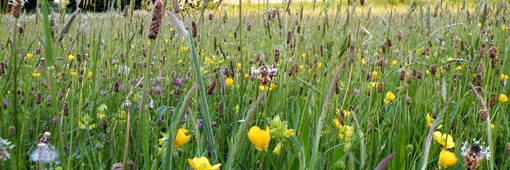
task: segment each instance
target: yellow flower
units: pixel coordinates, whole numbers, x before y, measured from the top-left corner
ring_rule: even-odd
[[[242,64],[241,63],[237,63],[237,68],[240,69],[241,69]]]
[[[258,150],[262,151],[266,151],[271,138],[270,135],[270,128],[268,127],[267,126],[266,130],[261,130],[258,126],[254,126],[249,130],[248,135],[248,137],[250,141],[255,147]]]
[[[456,155],[453,153],[444,149],[440,152],[439,159],[439,164],[444,168],[450,167],[456,164],[457,160]]]
[[[90,121],[91,121],[89,116],[87,115],[85,115],[81,117],[79,121],[78,119],[78,128],[83,129],[88,129],[86,128],[92,129],[96,128],[96,124],[89,125]]]
[[[503,80],[507,80],[508,79],[508,75],[504,74],[501,74],[500,78]]]
[[[249,74],[244,74],[244,78],[249,78]]]
[[[71,55],[69,55],[67,59],[70,61],[74,60],[75,58],[75,56]]]
[[[73,71],[72,72],[71,70],[70,75],[74,77],[75,76],[77,75],[77,72]]]
[[[182,146],[188,142],[190,140],[191,136],[185,134],[189,131],[187,129],[181,128],[180,128],[177,133],[177,135],[174,143],[174,147],[177,148]]]
[[[191,167],[195,170],[219,170],[221,164],[211,165],[209,161],[206,157],[202,157],[198,158],[194,157],[193,159],[189,159],[188,157],[188,162]]]
[[[388,104],[392,101],[395,100],[396,96],[395,94],[390,91],[386,93],[386,96],[384,100],[384,104]]]
[[[461,71],[462,70],[462,66],[460,66],[456,67],[456,69],[457,71]]]
[[[379,84],[379,82],[370,82],[370,86],[373,88],[377,88],[377,87]]]
[[[270,91],[274,89],[275,87],[276,89],[276,84],[274,83],[270,83],[269,88]]]
[[[181,46],[181,51],[186,52],[190,49],[188,48],[190,47],[184,46],[182,48]]]
[[[294,136],[295,132],[293,129],[286,129],[285,132],[285,137],[290,138],[288,137]]]
[[[478,23],[477,26],[479,28],[483,27],[482,26],[482,23]]]
[[[322,63],[320,62],[318,63],[317,64],[317,68],[321,68],[322,67]]]
[[[36,72],[33,72],[32,75],[35,79],[36,78],[40,77],[41,74]]]
[[[87,74],[87,77],[90,78],[91,78],[93,74],[90,70]]]
[[[399,63],[398,62],[397,60],[393,60],[391,64],[394,66],[395,66]]]
[[[341,116],[345,118],[349,117],[351,113],[349,110],[342,110],[337,108],[335,113],[337,116]],[[342,114],[343,112],[343,116]]]
[[[227,78],[225,84],[226,82],[226,86],[230,87],[231,86],[234,84],[234,80],[231,78]]]
[[[273,151],[273,153],[278,155],[280,152],[282,147],[282,143],[280,141],[280,144],[279,142]]]
[[[500,94],[499,97],[499,101],[503,103],[507,102],[508,100],[508,99],[507,95],[503,94]]]
[[[452,148],[456,145],[455,144],[454,140],[452,136],[448,134],[442,134],[441,132],[437,131],[435,131],[433,135],[434,135],[434,139],[440,144],[444,147],[447,148]]]
[[[205,57],[204,61],[206,62],[204,63],[211,63],[212,61],[213,60],[209,57]]]
[[[300,56],[304,59],[306,59],[307,55],[308,54],[304,53]]]
[[[372,78],[375,79],[378,77],[378,72],[374,70],[373,72],[372,70]]]
[[[431,114],[427,113],[426,118],[427,122],[427,126],[429,127],[433,125],[434,119],[429,115]]]
[[[505,31],[509,28],[504,24],[502,24],[501,29],[503,31]]]
[[[333,122],[336,128],[337,127],[342,133],[343,129],[343,126],[338,119],[333,119]]]
[[[26,55],[27,59],[30,60],[33,58],[33,54],[29,53],[27,54]]]
[[[491,130],[494,130],[496,126],[493,124],[490,125]]]

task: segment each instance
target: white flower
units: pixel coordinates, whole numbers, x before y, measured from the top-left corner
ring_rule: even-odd
[[[0,161],[8,159],[10,156],[10,154],[6,151],[13,148],[14,146],[7,140],[0,138]]]
[[[50,163],[56,161],[57,157],[58,157],[58,153],[53,146],[45,144],[46,143],[39,143],[38,146],[38,148],[30,154],[30,159],[35,162]]]
[[[463,157],[469,156],[475,159],[480,160],[485,159],[489,160],[489,159],[491,155],[489,148],[490,147],[485,147],[481,146],[485,143],[480,144],[480,141],[474,140],[473,138],[473,145],[470,145],[467,141],[463,142],[463,145],[461,149],[462,152],[461,153]]]

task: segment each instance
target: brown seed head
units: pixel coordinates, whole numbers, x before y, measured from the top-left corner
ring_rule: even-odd
[[[498,98],[497,94],[492,94],[490,99],[490,103],[489,101],[490,105],[488,106],[493,107],[496,103],[497,105]]]
[[[149,30],[149,38],[152,39],[156,39],[158,35],[160,28],[163,16],[163,4],[162,0],[156,0],[154,7],[154,9],[152,15],[152,19]]]
[[[400,29],[398,29],[395,31],[395,35],[400,42],[402,38],[403,37],[402,32]]]
[[[486,121],[489,115],[487,110],[480,110],[479,113],[480,117],[482,121]]]

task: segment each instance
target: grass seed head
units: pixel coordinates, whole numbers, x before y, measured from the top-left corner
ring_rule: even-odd
[[[152,39],[156,39],[159,33],[163,16],[163,2],[160,0],[156,0],[154,7],[154,9],[152,14],[152,18],[149,30],[149,38]]]

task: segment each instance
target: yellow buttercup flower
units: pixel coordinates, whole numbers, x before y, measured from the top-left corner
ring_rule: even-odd
[[[270,135],[270,128],[268,127],[267,126],[266,130],[261,130],[258,126],[254,126],[249,130],[248,135],[248,137],[250,141],[255,147],[258,150],[262,151],[266,151],[271,138]]]
[[[494,130],[496,126],[493,124],[490,125],[491,130]]]
[[[30,60],[33,58],[33,54],[29,53],[27,54],[26,55],[27,59]]]
[[[433,125],[434,119],[429,115],[431,114],[427,113],[426,118],[427,122],[427,126],[429,126],[429,127]]]
[[[504,24],[502,24],[501,29],[503,31],[505,31],[509,28]]]
[[[393,60],[391,64],[394,66],[395,66],[399,63],[398,62],[397,60]]]
[[[378,72],[374,70],[373,72],[372,70],[372,78],[375,79],[378,77]]]
[[[462,66],[457,66],[456,69],[457,71],[461,71],[462,70]]]
[[[439,158],[439,164],[444,168],[450,167],[456,164],[458,160],[457,159],[455,154],[451,152],[446,150],[447,149],[443,149],[440,153]]]
[[[77,72],[73,71],[72,72],[71,70],[70,75],[74,77],[75,76],[77,76]]]
[[[276,88],[276,84],[274,83],[270,83],[269,88],[269,90],[272,90]]]
[[[508,100],[508,96],[504,94],[500,94],[499,97],[499,101],[503,103],[507,102]]]
[[[209,161],[206,157],[202,157],[198,158],[194,157],[193,159],[189,159],[188,157],[188,162],[191,167],[195,170],[219,170],[221,164],[211,165]]]
[[[75,56],[71,55],[69,55],[67,59],[70,61],[74,60],[75,58]]]
[[[501,74],[500,78],[503,80],[507,80],[508,79],[508,75],[504,74]]]
[[[441,132],[437,131],[435,131],[433,135],[434,135],[434,139],[440,144],[444,147],[447,148],[452,148],[456,145],[455,144],[454,140],[452,136],[448,134],[442,134]]]
[[[384,100],[384,104],[388,104],[392,101],[395,100],[396,96],[395,94],[390,91],[386,93],[386,96]]]
[[[321,68],[322,67],[322,63],[320,62],[318,63],[317,64],[317,68]]]
[[[188,48],[190,47],[184,46],[182,48],[181,46],[181,51],[186,52],[190,49]]]
[[[190,140],[191,136],[185,134],[189,131],[187,129],[181,128],[180,128],[177,133],[177,135],[174,143],[174,147],[177,148],[182,146],[188,142]]]
[[[35,78],[41,77],[39,76],[42,74],[35,72],[31,74],[33,75],[32,76]]]
[[[249,74],[244,74],[244,78],[249,78]]]
[[[234,84],[234,80],[231,78],[227,78],[225,84],[227,84],[225,85],[229,87],[233,85]]]
[[[87,74],[87,77],[90,78],[91,78],[93,74],[90,70]]]
[[[241,69],[242,65],[241,63],[237,63],[237,68],[240,69]]]

